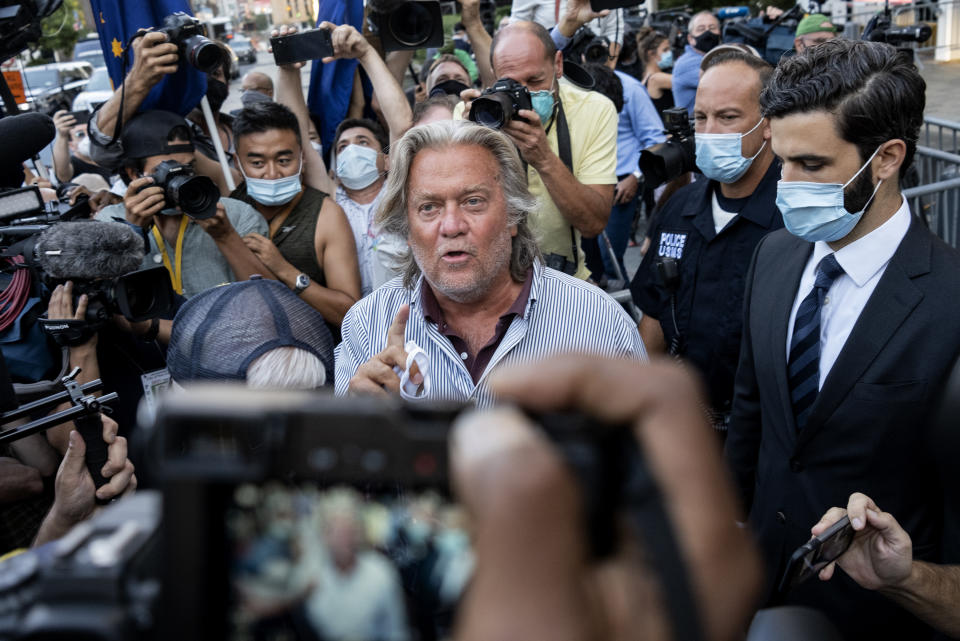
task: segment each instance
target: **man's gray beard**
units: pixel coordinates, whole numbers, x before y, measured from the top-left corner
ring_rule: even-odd
[[[504,265],[508,267],[512,258],[513,244],[513,238],[505,228],[504,233],[506,240],[491,247],[494,252],[488,264],[492,266],[488,274],[485,270],[479,274],[479,278],[468,287],[457,287],[450,285],[445,285],[441,280],[432,278],[423,268],[424,262],[418,252],[418,248],[411,244],[409,246],[415,261],[425,279],[433,289],[451,300],[461,304],[475,303],[483,299],[499,276]],[[479,254],[476,260],[481,260]]]

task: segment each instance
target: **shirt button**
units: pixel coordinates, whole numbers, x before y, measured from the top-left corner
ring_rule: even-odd
[[[466,352],[462,352],[460,355],[461,359],[465,360],[468,358],[468,354]]]
[[[162,256],[159,254],[154,254],[153,257],[153,261],[158,264],[162,263]]]
[[[824,299],[824,304],[826,305],[830,303],[830,300],[829,296],[826,296]]]

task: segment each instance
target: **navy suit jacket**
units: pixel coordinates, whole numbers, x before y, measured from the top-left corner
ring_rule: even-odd
[[[891,512],[912,536],[915,558],[940,561],[943,514],[943,488],[936,472],[929,425],[951,367],[960,352],[960,254],[935,237],[915,218],[864,308],[823,385],[803,432],[797,433],[787,378],[786,344],[789,319],[801,276],[813,246],[783,230],[771,233],[758,245],[746,284],[744,326],[726,453],[765,557],[770,598],[792,552],[810,538],[810,529],[830,506],[845,506],[850,494],[857,491],[870,495],[884,511]],[[787,595],[786,602],[816,607],[825,611],[848,639],[923,639],[930,631],[882,596],[862,589],[840,571],[828,584],[813,579]]]

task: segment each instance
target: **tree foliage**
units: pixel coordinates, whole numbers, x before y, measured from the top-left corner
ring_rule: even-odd
[[[47,51],[57,51],[68,57],[72,54],[75,43],[86,32],[79,0],[63,0],[63,4],[52,14],[41,21],[42,35],[37,45],[40,50]],[[79,26],[79,30],[74,27]]]

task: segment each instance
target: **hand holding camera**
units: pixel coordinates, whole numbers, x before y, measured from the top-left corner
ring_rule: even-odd
[[[326,63],[338,59],[355,59],[360,60],[373,50],[368,42],[353,26],[346,24],[337,26],[329,22],[322,22],[318,28],[331,30],[331,40],[333,48],[333,56],[324,58],[322,62]]]
[[[52,320],[69,320],[81,322],[85,321],[89,300],[86,294],[80,295],[77,301],[76,307],[74,311],[73,294],[74,286],[72,281],[68,281],[64,284],[58,285],[52,292],[47,312],[47,319]],[[90,338],[84,343],[71,348],[82,350],[95,351],[97,343],[97,332],[92,332]]]
[[[168,41],[167,34],[161,31],[146,32],[142,37],[134,39],[132,46],[134,63],[129,75],[132,84],[140,84],[142,89],[148,90],[160,81],[164,75],[175,73],[178,69],[179,55],[179,48],[175,43]]]
[[[201,219],[196,219],[196,221],[201,227],[206,232],[216,241],[222,241],[229,235],[235,232],[233,227],[230,221],[226,215],[225,206],[221,203],[217,201],[215,212],[212,216]]]
[[[163,188],[155,184],[155,179],[151,176],[143,176],[131,182],[125,194],[124,201],[127,222],[142,228],[148,227],[153,224],[153,216],[159,213],[165,205],[165,196]]]

